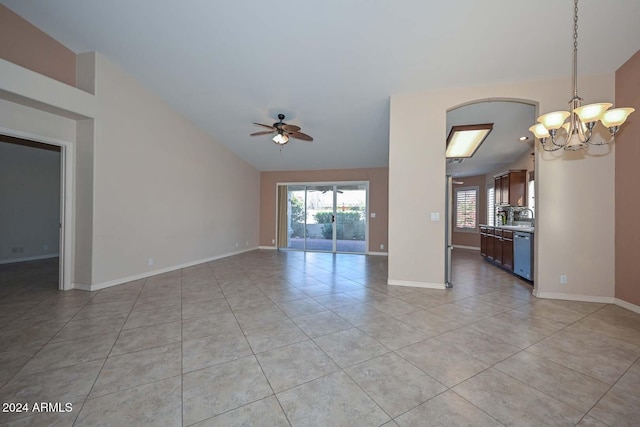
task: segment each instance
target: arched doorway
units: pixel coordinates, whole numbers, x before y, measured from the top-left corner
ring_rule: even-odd
[[[466,125],[488,124],[492,129],[471,157],[446,159],[447,188],[445,223],[446,231],[445,282],[449,288],[454,284],[472,280],[478,261],[483,259],[496,267],[509,272],[517,272],[514,268],[513,235],[525,229],[516,228],[516,223],[526,225],[528,220],[533,227],[535,212],[535,182],[534,141],[527,129],[537,116],[537,103],[533,101],[507,98],[476,99],[447,109],[446,122],[446,135],[451,136],[452,131]],[[506,197],[502,200],[501,188],[495,189],[496,176],[509,175],[510,171],[516,172],[520,181],[517,186],[522,195],[519,199],[510,201]],[[519,221],[509,220],[509,229],[495,228],[500,217],[508,213]],[[519,271],[529,270],[523,263],[521,240],[517,240],[519,249]],[[487,258],[486,248],[487,234],[481,232],[491,229],[490,246],[492,250]],[[530,262],[530,272],[526,278],[533,279],[533,262]],[[531,241],[535,233],[530,233]],[[533,254],[533,244],[529,254]]]

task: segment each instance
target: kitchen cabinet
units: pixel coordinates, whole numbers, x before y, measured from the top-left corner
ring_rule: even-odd
[[[480,248],[481,256],[486,257],[487,255],[487,237],[488,227],[485,227],[481,226],[480,229]]]
[[[502,234],[503,230],[495,228],[494,232],[493,255],[493,261],[498,265],[502,265],[503,259]]]
[[[523,231],[519,228],[515,232],[513,228],[509,229],[509,227],[480,225],[480,251],[485,260],[510,272],[520,275],[526,279],[531,280],[532,275],[527,276],[522,274],[516,270],[516,252],[515,247],[516,241],[515,234],[526,234],[531,239],[527,241],[533,242],[533,231]]]
[[[486,258],[489,260],[493,260],[494,256],[494,228],[489,228],[487,232],[486,249]]]
[[[527,192],[526,170],[514,170],[494,177],[494,187],[495,201],[496,205],[526,206],[527,202]]]
[[[513,247],[513,231],[507,230],[503,230],[502,247],[502,254],[503,258],[502,263],[502,267],[510,271],[513,271],[513,260],[514,256]]]

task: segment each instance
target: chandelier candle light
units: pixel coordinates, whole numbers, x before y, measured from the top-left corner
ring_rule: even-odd
[[[582,98],[579,97],[577,88],[578,8],[578,0],[574,0],[574,28],[573,37],[574,41],[573,58],[573,98],[569,101],[570,111],[557,111],[544,114],[537,118],[538,123],[528,129],[540,140],[544,151],[555,151],[562,149],[573,151],[585,148],[589,145],[605,145],[614,141],[615,135],[631,113],[635,111],[634,108],[618,108],[610,109],[612,103],[595,103],[582,106]],[[593,130],[599,120],[608,129],[611,135],[610,140],[603,142],[591,142]],[[558,133],[561,128],[566,132],[566,138],[562,141],[557,141]],[[550,137],[552,145],[546,144]]]

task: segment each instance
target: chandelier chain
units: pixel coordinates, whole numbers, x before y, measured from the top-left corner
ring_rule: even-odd
[[[574,50],[578,51],[577,50],[578,44],[578,33],[577,35],[578,29],[578,0],[574,0]]]
[[[578,98],[577,77],[577,61],[578,39],[578,0],[574,0],[574,21],[573,36],[574,42],[573,49],[574,47],[573,54],[573,68],[574,98]]]
[[[629,107],[610,109],[613,103],[605,102],[582,105],[583,99],[578,96],[578,78],[577,74],[578,66],[578,0],[573,0],[574,5],[573,26],[573,97],[569,102],[569,111],[557,111],[541,115],[537,118],[538,124],[528,128],[538,139],[542,145],[542,149],[547,152],[557,151],[561,149],[573,151],[586,148],[590,145],[604,145],[612,143],[620,127],[636,109]],[[595,135],[594,128],[599,122],[608,129],[611,137],[607,142],[601,139],[592,141],[592,136]],[[549,139],[551,144],[546,144]]]

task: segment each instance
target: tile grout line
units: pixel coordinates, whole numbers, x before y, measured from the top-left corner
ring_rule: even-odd
[[[135,303],[138,299],[143,290],[146,285],[148,279],[145,279],[144,283],[137,295],[131,308],[121,328],[103,362],[102,365],[97,374],[90,389],[85,398],[83,404],[74,421],[73,426],[75,426],[84,407],[84,406],[89,399],[89,397],[96,384],[99,377],[106,364],[110,354],[118,339],[135,305]]]

